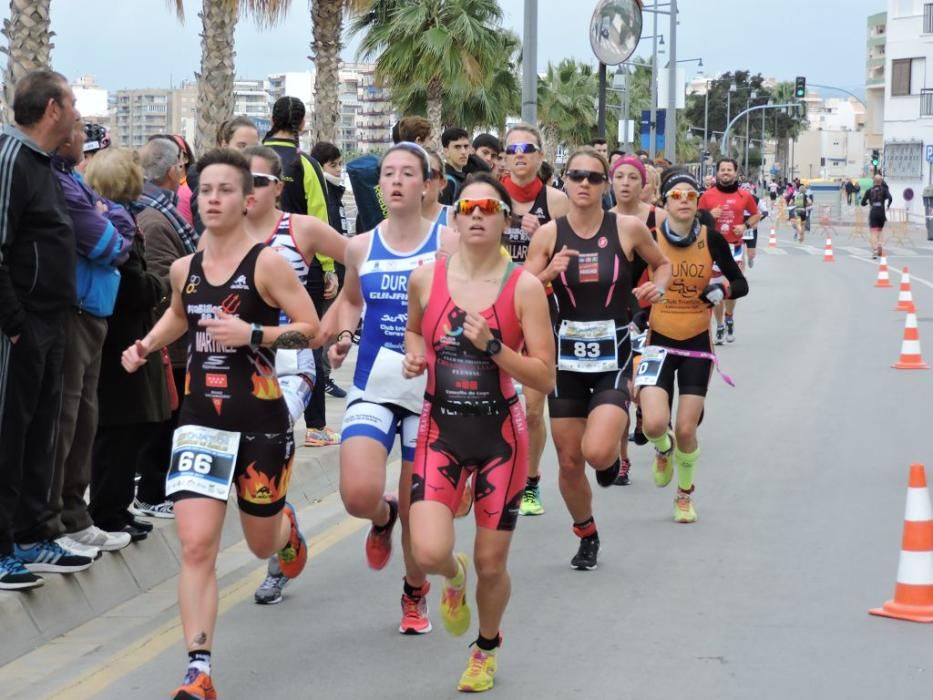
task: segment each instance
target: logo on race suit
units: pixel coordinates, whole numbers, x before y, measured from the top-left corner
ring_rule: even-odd
[[[227,362],[227,356],[213,354],[207,356],[202,363],[202,368],[205,370],[224,370],[229,369]]]
[[[685,298],[690,298],[696,296],[697,292],[697,288],[695,286],[689,285],[682,279],[674,279],[670,286],[670,291],[676,293]]]
[[[185,293],[190,294],[194,294],[197,290],[201,280],[200,276],[192,274],[189,278],[188,282],[185,288]]]
[[[251,376],[252,386],[252,395],[256,398],[262,400],[276,400],[282,398],[281,388],[277,379],[274,367],[270,365],[262,355],[257,354],[249,358],[256,372]]]
[[[242,274],[237,277],[235,281],[231,284],[230,288],[240,290],[249,290],[250,288],[247,282],[246,274]]]
[[[461,309],[455,307],[448,315],[447,320],[443,328],[445,336],[452,337],[460,336],[464,331],[463,326],[466,316],[466,312]]]
[[[608,241],[606,237],[602,236],[598,239],[598,247],[602,249],[602,248],[606,248],[608,244]]]
[[[205,384],[207,388],[225,389],[228,388],[228,379],[226,374],[218,374],[208,373],[205,377]]]
[[[230,294],[221,302],[220,309],[224,312],[230,315],[235,315],[238,311],[241,305],[240,294]]]
[[[538,207],[532,212],[534,215],[540,219],[545,217],[545,214],[542,207]]]
[[[287,492],[294,458],[292,454],[278,479],[269,476],[256,469],[255,461],[249,465],[241,476],[237,477],[238,493],[239,497],[248,502],[257,505],[273,504],[285,498]]]
[[[223,398],[213,398],[212,401],[213,405],[218,416],[222,415],[222,410]]]
[[[599,281],[599,256],[596,252],[589,254],[580,254],[577,259],[578,260],[579,280],[582,283],[595,283]]]

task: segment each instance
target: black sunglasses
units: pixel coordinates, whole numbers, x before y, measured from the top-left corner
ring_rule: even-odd
[[[581,183],[585,180],[588,180],[590,184],[597,185],[605,183],[607,179],[606,175],[602,172],[598,171],[580,170],[575,169],[566,171],[566,178],[575,183]]]

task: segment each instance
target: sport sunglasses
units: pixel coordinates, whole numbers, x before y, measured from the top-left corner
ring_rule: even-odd
[[[272,174],[258,173],[252,173],[253,182],[253,186],[257,188],[264,188],[274,183],[280,182],[280,178]]]
[[[506,203],[498,199],[488,198],[483,198],[479,199],[461,199],[452,204],[457,215],[470,215],[477,207],[485,215],[510,215],[510,208]]]
[[[518,143],[516,144],[511,144],[506,146],[505,151],[507,155],[523,154],[527,154],[539,152],[540,149],[537,145],[529,143]]]
[[[566,178],[575,183],[581,183],[585,180],[588,180],[590,184],[597,185],[605,183],[607,180],[605,173],[599,171],[579,170],[574,169],[566,171]]]
[[[694,190],[681,190],[673,189],[667,195],[667,197],[675,201],[685,200],[690,203],[696,202],[698,200],[699,196],[698,192]]]

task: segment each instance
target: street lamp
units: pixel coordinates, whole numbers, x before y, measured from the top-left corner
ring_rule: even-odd
[[[737,86],[734,79],[730,84],[727,96],[727,114],[726,121],[727,127],[731,120],[731,95],[733,92],[737,92]],[[724,140],[723,145],[726,149],[725,156],[728,157],[729,153],[729,142]]]
[[[748,172],[750,138],[750,113],[746,113],[746,141],[745,146],[744,173],[747,178]],[[757,91],[752,90],[747,94],[746,109],[747,111],[750,106],[752,100],[757,98]]]

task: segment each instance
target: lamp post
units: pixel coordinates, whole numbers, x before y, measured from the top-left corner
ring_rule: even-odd
[[[663,36],[657,34],[657,12],[653,16],[655,34],[652,37],[652,66],[650,98],[651,96],[650,117],[649,158],[653,162],[655,157],[656,145],[656,120],[658,100],[657,88],[658,72],[658,57],[659,53],[663,52],[664,40]]]
[[[538,4],[537,0],[524,0],[523,55],[522,102],[522,119],[526,124],[536,125],[537,121],[537,35],[538,21],[537,16]]]
[[[744,173],[747,178],[748,174],[749,160],[750,136],[750,113],[746,112],[746,133],[745,146]],[[752,100],[757,98],[757,91],[753,90],[747,94],[746,111],[747,111],[751,104]]]
[[[669,10],[670,54],[668,84],[668,104],[666,130],[666,142],[665,153],[669,162],[677,163],[677,77],[676,73],[677,27],[677,0],[670,0]]]
[[[734,80],[730,84],[727,94],[727,113],[726,124],[728,125],[731,121],[731,94],[738,90]],[[720,156],[729,157],[729,142],[724,138],[722,145],[725,149],[724,153],[721,147],[720,151]]]

